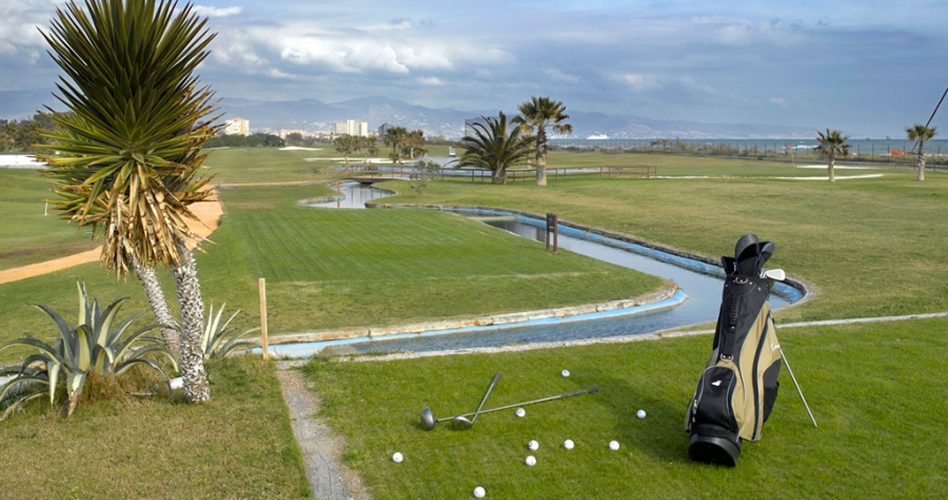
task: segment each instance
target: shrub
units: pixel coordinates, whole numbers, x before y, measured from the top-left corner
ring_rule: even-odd
[[[260,328],[258,327],[245,330],[239,333],[236,327],[229,327],[232,320],[239,314],[240,310],[233,313],[226,321],[222,322],[223,314],[226,303],[220,307],[215,316],[213,303],[209,308],[202,343],[205,359],[216,357],[225,357],[240,351],[252,349],[259,346],[256,342],[242,338]]]
[[[32,347],[40,351],[25,359],[19,368],[4,370],[8,374],[15,375],[0,391],[0,406],[8,410],[47,392],[51,405],[55,404],[60,379],[63,380],[67,397],[65,404],[66,417],[70,417],[77,405],[87,377],[91,372],[106,378],[120,376],[136,365],[153,369],[164,377],[164,373],[156,360],[146,356],[153,355],[165,356],[174,366],[174,359],[158,337],[145,336],[158,325],[151,325],[132,332],[130,325],[144,313],[138,312],[123,320],[118,320],[119,311],[127,297],[119,299],[102,309],[96,299],[89,300],[83,282],[78,282],[79,298],[79,319],[83,322],[74,328],[59,314],[46,306],[33,304],[51,318],[57,327],[57,336],[52,346],[30,335],[9,341],[0,346],[0,350],[16,345]],[[0,420],[8,415],[6,411]]]

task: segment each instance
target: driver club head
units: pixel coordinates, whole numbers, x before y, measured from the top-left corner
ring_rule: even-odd
[[[421,413],[421,425],[423,429],[427,431],[432,430],[435,426],[435,420],[433,415],[429,407],[425,407]]]
[[[454,430],[458,430],[461,431],[470,429],[473,425],[473,422],[465,417],[460,415],[452,418],[452,423]]]

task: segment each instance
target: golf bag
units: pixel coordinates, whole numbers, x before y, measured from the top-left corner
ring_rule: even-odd
[[[762,426],[769,416],[777,396],[781,355],[768,301],[771,283],[762,273],[762,268],[776,246],[771,242],[758,242],[756,234],[746,234],[739,239],[735,248],[735,257],[721,257],[726,273],[721,304],[713,341],[713,348],[688,409],[685,430],[690,433],[689,455],[693,460],[731,466],[735,466],[741,450],[741,440],[755,441],[761,438]]]

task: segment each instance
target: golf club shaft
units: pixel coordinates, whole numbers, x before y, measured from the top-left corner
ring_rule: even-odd
[[[593,387],[581,390],[543,398],[524,402],[518,403],[482,410],[479,413],[481,414],[508,409],[516,407],[522,406],[575,396],[598,391],[598,386],[593,386]],[[441,422],[451,420],[456,417],[452,416],[453,417],[445,417],[435,420],[435,422]],[[467,413],[457,416],[469,416],[475,413]]]
[[[815,427],[818,428],[818,426],[799,385],[796,379],[788,362],[782,347],[780,347],[781,355],[793,382],[811,420]]]
[[[491,391],[501,376],[501,372],[498,371],[493,378],[477,409],[474,413],[471,422],[473,424],[484,405]]]

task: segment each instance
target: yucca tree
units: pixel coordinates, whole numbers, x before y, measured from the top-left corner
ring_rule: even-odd
[[[56,129],[46,135],[55,154],[44,156],[57,198],[53,205],[81,226],[92,226],[95,236],[105,237],[102,259],[121,276],[132,266],[147,270],[166,265],[172,269],[182,318],[179,361],[188,401],[198,402],[210,399],[201,344],[203,325],[203,304],[191,248],[199,239],[187,226],[186,219],[196,219],[188,205],[208,198],[212,194],[207,188],[210,177],[200,173],[206,154],[200,151],[205,141],[216,135],[213,94],[208,87],[200,87],[193,72],[208,54],[206,48],[215,35],[207,32],[205,19],[194,15],[190,4],[180,8],[170,0],[85,0],[84,9],[72,1],[57,11],[48,33],[42,33],[51,48],[51,56],[65,73],[57,84],[60,95],[56,96],[71,112],[48,112]]]
[[[827,128],[825,133],[821,132],[817,132],[817,137],[818,145],[815,149],[828,158],[828,176],[830,182],[835,182],[835,176],[834,169],[837,156],[844,156],[848,155],[850,145],[846,143],[849,137],[841,135],[840,131],[836,130],[831,130]]]
[[[393,150],[390,157],[394,163],[399,164],[401,163],[402,150],[408,141],[409,133],[405,127],[389,127],[385,132],[382,138],[384,145],[391,146]]]
[[[926,161],[924,155],[924,142],[930,140],[936,135],[936,127],[930,127],[926,125],[914,124],[913,126],[906,129],[909,140],[918,141],[918,153],[916,165],[918,170],[917,177],[917,181],[924,181],[924,174],[926,166]]]
[[[566,108],[561,101],[555,101],[547,97],[534,97],[530,100],[523,103],[518,107],[521,115],[513,118],[513,123],[519,124],[528,133],[535,133],[536,177],[536,186],[547,186],[546,166],[547,152],[547,131],[548,127],[561,134],[567,134],[572,132],[572,126],[564,122],[570,118],[565,112]]]
[[[507,116],[501,111],[497,119],[483,116],[471,125],[474,134],[462,138],[461,146],[466,150],[458,162],[458,166],[472,166],[492,171],[492,184],[506,184],[507,168],[528,157],[532,150],[532,137],[523,135],[520,127],[514,126],[508,128]]]

